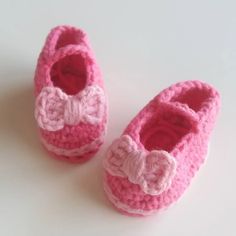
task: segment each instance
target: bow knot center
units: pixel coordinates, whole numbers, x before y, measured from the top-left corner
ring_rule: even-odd
[[[79,99],[75,97],[70,97],[72,98],[68,98],[67,103],[66,101],[64,115],[65,123],[69,125],[74,125],[78,124],[81,120],[82,116],[82,108],[81,103]]]
[[[123,170],[127,175],[130,181],[136,183],[138,183],[139,179],[143,172],[145,165],[144,157],[142,152],[138,152],[133,151],[135,152],[131,152],[125,160],[123,166]]]

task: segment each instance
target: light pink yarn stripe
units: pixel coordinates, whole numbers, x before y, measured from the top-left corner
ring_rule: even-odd
[[[104,181],[104,185],[103,187],[106,194],[108,198],[114,206],[115,206],[122,211],[127,212],[131,214],[146,216],[150,215],[154,213],[162,211],[162,209],[160,210],[154,209],[148,210],[136,209],[132,208],[127,205],[123,203],[114,195],[112,193],[107,183],[107,181]]]
[[[78,148],[70,149],[66,149],[53,146],[54,145],[48,144],[41,136],[41,141],[42,143],[48,151],[55,153],[57,155],[62,156],[66,156],[71,157],[80,156],[96,150],[97,146],[103,143],[105,135],[105,131],[101,136],[90,143],[85,145]]]

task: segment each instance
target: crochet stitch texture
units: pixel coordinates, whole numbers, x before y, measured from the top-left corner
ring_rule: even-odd
[[[207,153],[209,140],[220,106],[220,98],[218,93],[212,86],[200,81],[187,81],[175,84],[164,90],[146,105],[130,123],[125,130],[121,137],[114,142],[109,149],[104,160],[104,189],[109,199],[118,210],[126,214],[143,216],[148,215],[165,208],[179,199],[204,161]]]
[[[35,95],[36,99],[35,106],[35,117],[38,124],[42,143],[48,151],[58,158],[72,162],[80,162],[88,159],[96,153],[103,142],[107,124],[107,102],[101,73],[94,56],[85,33],[81,30],[71,26],[58,26],[51,30],[47,38],[43,48],[39,56],[35,74]]]

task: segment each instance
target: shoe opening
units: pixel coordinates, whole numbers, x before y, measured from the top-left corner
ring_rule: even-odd
[[[145,123],[142,128],[140,132],[140,140],[146,150],[164,150],[170,152],[174,148],[176,144],[180,142],[183,137],[191,131],[192,127],[190,123],[187,118],[181,115],[172,113],[164,113],[162,114],[157,114]]]
[[[69,95],[73,95],[78,93],[79,91],[83,90],[86,85],[87,79],[87,69],[85,59],[82,55],[78,54],[74,55],[70,55],[63,58],[56,62],[52,67],[50,73],[51,79],[54,85],[55,86],[60,88],[66,93]]]
[[[63,32],[60,35],[57,41],[57,43],[55,47],[56,50],[62,47],[69,45],[74,45],[79,44],[83,41],[84,37],[84,36],[83,32],[79,30],[72,29],[68,28],[70,29],[67,29]]]
[[[210,98],[210,93],[208,89],[204,88],[201,88],[195,87],[193,88],[188,90],[180,94],[179,94],[171,99],[171,102],[179,102],[187,105],[193,110],[196,112],[198,112],[201,108],[202,107],[204,102],[206,102],[207,99]]]

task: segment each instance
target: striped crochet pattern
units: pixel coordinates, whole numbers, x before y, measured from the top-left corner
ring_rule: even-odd
[[[129,124],[121,136],[121,137],[114,141],[108,150],[104,163],[104,189],[108,198],[115,207],[123,213],[134,216],[144,216],[149,215],[166,208],[178,200],[189,185],[192,179],[204,161],[207,154],[210,135],[214,126],[220,107],[220,97],[218,92],[210,85],[200,81],[187,81],[175,84],[164,90],[146,105]]]
[[[77,28],[70,26],[58,26],[51,30],[47,38],[43,48],[39,56],[35,74],[35,117],[39,128],[41,141],[44,146],[54,157],[71,162],[81,162],[89,159],[97,152],[104,140],[107,124],[107,102],[101,73],[87,38],[85,32]]]

